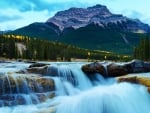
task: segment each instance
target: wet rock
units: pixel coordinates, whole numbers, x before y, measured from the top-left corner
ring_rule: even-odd
[[[23,62],[28,63],[38,63],[36,61],[30,60],[26,60]]]
[[[46,78],[43,77],[39,78],[35,81],[38,83],[39,87],[41,87],[40,90],[42,87],[42,92],[53,91],[55,90],[54,80],[48,77]]]
[[[39,101],[42,102],[46,101],[47,99],[55,97],[55,93],[53,92],[51,93],[46,94],[42,93],[37,93],[36,96],[37,96]]]
[[[0,106],[12,106],[17,105],[32,104],[32,103],[37,104],[37,103],[45,101],[49,98],[53,98],[55,95],[54,90],[55,92],[55,85],[54,80],[48,77],[42,77],[38,75],[32,74],[19,74],[13,73],[11,74],[4,74],[0,76]],[[26,99],[30,99],[31,100],[26,100]],[[30,102],[32,102],[31,103],[27,103]]]
[[[48,66],[44,66],[40,67],[37,67],[27,68],[25,72],[28,73],[40,74],[44,75],[48,72],[47,71]]]
[[[150,72],[150,62],[144,62],[140,60],[132,60],[131,62],[123,63],[124,64],[111,63],[106,66],[108,68],[104,68],[104,65],[101,63],[97,62],[89,64],[88,64],[82,66],[82,70],[86,73],[99,73],[103,75],[105,77],[116,77],[132,73],[139,73],[146,72]]]
[[[100,63],[98,62],[94,62],[94,63],[83,65],[82,68],[83,72],[88,73],[99,73],[103,75],[107,74],[106,73],[105,67]]]
[[[110,77],[115,77],[123,75],[128,74],[128,69],[124,67],[126,66],[122,65],[119,65],[114,63],[111,63],[111,64],[107,66],[107,70],[109,78]]]
[[[130,73],[136,73],[149,72],[150,70],[150,62],[144,62],[140,60],[133,60],[130,62],[123,65],[128,69],[129,74]]]
[[[0,92],[1,96],[3,94],[10,94],[19,93],[23,93],[27,94],[31,92],[45,92],[54,91],[55,89],[54,80],[50,78],[46,78],[33,74],[35,75],[31,74],[30,75],[24,74],[5,74],[0,76]]]
[[[150,87],[148,87],[147,90],[150,94]]]
[[[4,94],[6,95],[1,95],[0,98],[0,100],[4,101],[3,102],[3,106],[9,106],[22,105],[27,104],[27,100],[23,97],[25,96],[20,95],[8,94]]]
[[[49,65],[50,64],[42,63],[34,63],[30,65],[29,68],[37,67],[41,67]]]
[[[137,76],[133,76],[131,77],[121,77],[116,80],[120,83],[121,82],[127,82],[134,83],[138,83],[137,80]]]
[[[50,93],[36,93],[32,94],[34,93],[28,94],[10,94],[0,95],[0,107],[3,106],[13,106],[18,105],[33,104],[37,104],[41,102],[43,102],[50,98],[53,98],[55,96],[54,92]]]
[[[138,76],[131,76],[133,77],[129,76],[125,76],[127,77],[121,77],[117,78],[117,80],[119,83],[122,82],[127,82],[136,84],[140,84],[146,86],[149,93],[150,93],[150,77]]]
[[[53,107],[49,107],[39,111],[38,113],[56,113],[56,109],[53,105]]]

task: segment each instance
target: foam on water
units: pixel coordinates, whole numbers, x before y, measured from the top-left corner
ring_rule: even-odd
[[[38,98],[37,93],[30,89],[26,77],[27,76],[13,75],[12,79],[14,80],[14,84],[17,86],[14,94],[14,89],[11,89],[11,83],[8,77],[6,81],[7,81],[9,87],[7,88],[11,91],[5,92],[3,92],[4,97],[6,94],[13,95],[21,95],[26,101],[27,102],[23,105],[6,106],[0,107],[0,113],[55,113],[110,113],[149,113],[150,100],[150,96],[147,90],[144,86],[127,83],[116,83],[115,79],[111,78],[106,78],[108,79],[103,78],[100,74],[87,75],[81,71],[81,63],[53,63],[51,66],[55,69],[56,73],[51,74],[47,73],[46,79],[50,78],[54,80],[55,84],[55,97],[51,99],[48,99],[44,102],[40,102]],[[18,83],[18,78],[19,76],[19,80],[23,81],[24,86],[19,87]],[[42,94],[46,96],[52,92],[43,92]],[[40,88],[37,84],[37,86],[38,87],[40,92]],[[3,67],[5,67],[4,64]],[[47,70],[50,71],[52,70]],[[26,75],[29,76],[31,75]]]

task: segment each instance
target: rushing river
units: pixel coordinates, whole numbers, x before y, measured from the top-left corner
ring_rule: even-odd
[[[28,83],[31,75],[20,75],[12,72],[25,69],[31,64],[20,63],[16,62],[10,63],[0,63],[0,77],[5,76],[6,79],[2,81],[0,88],[1,89],[0,96],[0,113],[150,113],[150,96],[145,86],[127,83],[117,83],[114,78],[109,78],[105,79],[99,74],[92,74],[90,78],[82,72],[81,67],[84,63],[50,63],[55,68],[57,72],[57,77],[55,74],[51,76],[48,72],[44,77],[47,79],[53,79],[55,86],[55,91],[49,91],[48,87],[46,90],[42,89],[38,84],[34,83],[36,85],[36,89],[32,90]],[[43,102],[40,101],[38,96],[44,95],[45,97],[53,93],[56,95],[52,98],[48,98]],[[24,98],[25,104],[16,104],[20,98]],[[13,86],[15,83],[16,87],[15,88],[11,88],[12,82],[10,81],[10,77],[14,81]],[[23,82],[23,85],[19,86],[19,82]],[[4,105],[4,100],[6,101],[8,105]],[[36,75],[32,76],[32,82]],[[49,68],[47,71],[50,72]],[[145,75],[149,75],[149,73]],[[9,102],[7,102],[8,98]],[[9,101],[12,99],[13,101]]]

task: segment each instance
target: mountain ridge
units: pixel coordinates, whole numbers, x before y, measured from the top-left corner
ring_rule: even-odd
[[[40,38],[53,41],[57,41],[89,49],[100,50],[108,51],[109,50],[116,53],[127,54],[132,54],[133,48],[138,42],[141,36],[142,36],[146,33],[150,33],[150,29],[149,25],[142,23],[140,20],[136,19],[131,19],[126,17],[119,14],[113,14],[108,10],[106,6],[100,5],[96,5],[91,7],[85,8],[71,8],[67,10],[63,11],[57,12],[54,17],[52,17],[45,22],[41,23],[33,23],[28,26],[9,32],[9,34],[14,34]]]
[[[150,28],[148,24],[145,24],[140,21],[141,20],[136,19],[132,19],[124,16],[120,14],[114,14],[110,12],[106,6],[100,5],[94,5],[96,6],[85,8],[71,8],[67,10],[58,12],[52,17],[47,20],[46,22],[49,23],[49,22],[54,24],[58,26],[61,31],[63,31],[63,29],[70,27],[72,27],[76,29],[81,28],[79,27],[84,27],[89,24],[93,23],[98,24],[98,25],[103,27],[110,23],[118,24],[119,23],[126,23],[126,29],[129,31],[134,32],[143,31],[143,33],[150,32]],[[132,25],[128,24],[129,21],[130,23],[131,21]]]

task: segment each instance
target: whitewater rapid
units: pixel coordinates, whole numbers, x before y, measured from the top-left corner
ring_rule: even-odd
[[[117,83],[115,79],[113,78],[106,78],[108,79],[103,78],[100,74],[93,74],[91,78],[89,78],[86,74],[82,72],[81,67],[84,63],[54,63],[51,65],[56,68],[58,72],[57,76],[47,74],[46,77],[49,77],[54,80],[55,84],[55,96],[54,98],[48,99],[44,102],[39,103],[35,104],[31,102],[32,103],[24,105],[6,106],[0,107],[0,113],[149,113],[150,99],[150,95],[147,91],[146,87],[145,87],[141,85],[126,83]],[[29,64],[14,62],[13,63],[9,63],[3,64],[0,65],[0,69],[1,73],[5,73],[12,72],[22,69],[23,69],[29,66]]]

